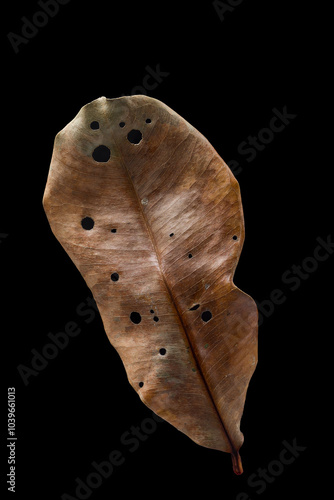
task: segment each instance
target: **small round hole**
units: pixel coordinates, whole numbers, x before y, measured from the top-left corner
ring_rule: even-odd
[[[107,162],[110,158],[110,150],[107,146],[103,145],[101,145],[96,148],[95,149],[92,154],[94,160],[98,162]]]
[[[144,385],[144,382],[139,382],[139,384],[138,384],[141,389]]]
[[[192,258],[193,256],[190,252],[188,255],[188,258]]]
[[[117,231],[118,230],[114,228],[112,229],[111,230],[112,233],[116,233]]]
[[[170,235],[168,236],[173,237],[174,235],[174,233],[170,233]]]
[[[161,348],[159,351],[160,355],[165,355],[166,353],[166,349],[165,348]]]
[[[119,125],[122,129],[125,125],[125,122],[121,121],[119,124]]]
[[[142,133],[138,130],[133,129],[128,133],[127,138],[131,144],[139,144],[142,139]]]
[[[136,312],[132,312],[130,315],[130,320],[135,324],[139,324],[141,321],[141,317],[140,313]]]
[[[119,274],[115,272],[116,273],[112,273],[111,275],[111,279],[114,283],[115,282],[119,280]]]
[[[233,238],[233,240],[237,240],[238,239],[237,235],[234,235]]]
[[[149,118],[147,118],[146,121],[147,124],[151,123],[151,119]]]
[[[91,230],[94,226],[94,221],[93,219],[89,217],[86,217],[82,219],[81,224],[83,228],[83,229],[87,230]]]
[[[157,322],[159,321],[159,318],[156,316],[154,316],[153,319],[156,323]]]
[[[201,317],[204,322],[208,322],[212,317],[212,313],[209,311],[204,311],[201,316]]]
[[[152,310],[151,308],[150,313],[153,314],[154,312],[153,308]]]
[[[90,125],[91,129],[95,130],[98,129],[99,129],[99,122],[97,121],[92,121]]]

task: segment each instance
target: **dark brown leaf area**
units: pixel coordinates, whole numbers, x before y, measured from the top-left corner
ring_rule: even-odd
[[[235,473],[242,473],[239,451],[243,441],[240,425],[248,384],[257,363],[257,309],[253,300],[233,284],[233,277],[244,240],[244,222],[239,186],[228,167],[205,138],[179,115],[162,103],[145,95],[113,99],[100,98],[83,107],[76,117],[56,137],[49,175],[43,201],[45,210],[53,232],[81,273],[92,292],[99,308],[107,335],[123,361],[129,381],[144,403],[160,416],[201,445],[231,453]]]

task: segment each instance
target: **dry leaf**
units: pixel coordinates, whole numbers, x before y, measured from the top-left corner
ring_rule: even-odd
[[[243,472],[239,451],[243,441],[240,425],[248,384],[257,363],[257,309],[253,299],[233,285],[233,277],[244,240],[244,224],[239,185],[227,166],[207,140],[186,121],[166,105],[153,98],[138,95],[113,99],[100,98],[84,106],[77,115],[56,137],[43,203],[52,231],[82,274],[96,301],[109,339],[123,361],[129,381],[144,403],[157,414],[202,446],[231,453],[235,474]]]

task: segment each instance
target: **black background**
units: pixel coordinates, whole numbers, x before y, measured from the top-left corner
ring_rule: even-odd
[[[316,135],[324,126],[312,116],[323,94],[314,87],[321,66],[310,28],[321,28],[321,14],[305,8],[304,2],[245,0],[221,21],[211,2],[83,2],[72,0],[15,53],[6,36],[8,32],[21,33],[23,15],[31,19],[40,8],[36,1],[17,1],[6,9],[3,34],[4,49],[3,106],[6,110],[2,128],[1,205],[1,327],[6,386],[16,388],[17,415],[16,472],[16,498],[59,499],[64,492],[75,496],[75,477],[84,480],[93,470],[91,462],[105,460],[113,449],[119,449],[126,459],[89,497],[96,499],[143,495],[150,497],[186,495],[190,499],[204,491],[206,496],[235,500],[240,492],[248,493],[250,499],[302,498],[313,489],[319,498],[327,467],[323,449],[327,425],[326,408],[321,391],[325,379],[323,359],[330,335],[331,298],[327,291],[332,255],[293,290],[281,280],[283,273],[312,256],[319,236],[325,240],[333,229],[330,207],[329,165],[319,159]],[[128,384],[122,363],[106,337],[99,315],[89,324],[75,310],[92,293],[51,232],[41,204],[55,136],[85,104],[101,96],[112,97],[131,94],[147,74],[146,68],[158,66],[169,75],[149,94],[167,104],[203,133],[226,161],[237,160],[242,170],[238,175],[245,213],[246,239],[234,283],[261,303],[277,288],[287,297],[262,323],[259,330],[259,362],[248,391],[241,427],[246,439],[241,451],[245,473],[237,478],[232,472],[230,455],[202,448],[164,422],[132,453],[120,441],[121,434],[152,416]],[[20,363],[30,367],[33,348],[40,352],[48,341],[47,334],[61,332],[68,321],[76,321],[82,332],[25,386],[16,368]],[[273,108],[284,109],[297,116],[250,162],[237,151],[240,143],[269,125]],[[283,440],[294,442],[307,448],[261,493],[247,483],[249,476],[279,458]],[[6,387],[2,393],[4,423],[1,431],[4,450],[6,437]]]

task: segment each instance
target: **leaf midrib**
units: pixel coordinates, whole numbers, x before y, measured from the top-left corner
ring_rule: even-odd
[[[153,246],[158,263],[160,272],[165,286],[183,329],[189,345],[193,358],[195,361],[199,372],[209,397],[215,410],[227,440],[230,444],[232,455],[234,455],[238,453],[232,442],[224,424],[223,420],[218,410],[203,373],[195,355],[193,347],[187,332],[187,330],[183,320],[182,315],[179,310],[172,294],[163,270],[163,268],[156,242],[150,226],[147,220],[141,201],[130,174],[114,136],[113,137],[114,143],[119,153],[119,159],[126,173],[129,180],[129,183],[132,188],[138,203],[139,209],[151,242]],[[189,132],[186,140],[192,135],[190,131]]]

